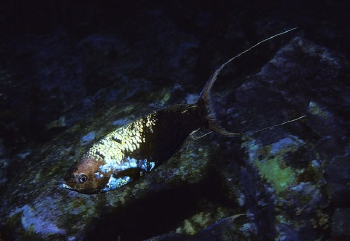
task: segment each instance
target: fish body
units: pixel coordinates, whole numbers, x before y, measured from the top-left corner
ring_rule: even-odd
[[[224,136],[238,136],[241,134],[229,132],[222,128],[216,119],[211,102],[211,89],[219,74],[226,65],[236,58],[262,43],[275,37],[296,29],[294,28],[278,34],[277,34],[258,43],[232,58],[222,65],[214,72],[205,85],[196,104],[190,105],[178,105],[154,112],[133,122],[119,128],[108,134],[89,148],[81,157],[68,171],[64,178],[64,183],[62,187],[86,194],[92,194],[112,190],[122,186],[151,171],[166,161],[178,150],[185,139],[195,130],[199,128],[204,128]]]
[[[151,171],[170,158],[173,153],[180,147],[182,142],[195,130],[201,127],[205,127],[207,122],[204,113],[206,112],[204,104],[199,104],[193,105],[178,105],[165,109],[157,111],[119,128],[108,134],[99,141],[92,145],[82,156],[79,161],[71,167],[64,178],[65,182],[64,187],[70,189],[83,193],[90,194],[112,190],[124,185]]]

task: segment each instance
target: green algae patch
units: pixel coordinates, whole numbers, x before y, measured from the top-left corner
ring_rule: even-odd
[[[163,98],[161,99],[160,104],[162,106],[163,106],[167,103],[171,96],[171,94],[169,93],[165,93]]]
[[[257,144],[255,140],[247,139],[247,142],[244,142],[243,145],[246,149],[249,156],[250,161],[258,170],[261,176],[267,180],[273,187],[277,194],[289,189],[296,181],[296,175],[298,175],[298,169],[294,169],[290,167],[285,163],[284,159],[287,154],[294,153],[301,147],[306,143],[294,136],[290,135],[270,145],[266,146],[261,146]]]
[[[260,160],[255,160],[254,163],[258,169],[262,177],[264,177],[268,182],[272,184],[277,193],[279,193],[283,191],[288,187],[293,184],[294,180],[295,180],[295,176],[291,168],[284,165],[274,158],[268,160],[264,162],[258,161]]]
[[[326,110],[323,109],[318,103],[311,101],[309,104],[309,112],[314,115],[319,116],[323,118],[328,121],[330,121],[332,120],[332,116],[330,112]]]

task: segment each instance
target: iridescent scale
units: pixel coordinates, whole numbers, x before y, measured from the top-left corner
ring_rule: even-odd
[[[138,160],[129,155],[140,148],[141,144],[145,142],[145,131],[152,133],[152,129],[156,122],[154,115],[151,114],[146,117],[135,121],[125,126],[119,128],[105,136],[105,137],[96,143],[86,152],[85,156],[91,157],[97,161],[102,161],[99,172],[94,173],[96,177],[101,177],[111,172],[115,173],[132,168],[138,168],[140,171],[140,176],[152,170],[155,166],[155,162],[153,162],[144,158]],[[112,175],[111,176],[105,188],[100,191],[108,191],[120,187],[134,180],[128,176],[116,177]]]

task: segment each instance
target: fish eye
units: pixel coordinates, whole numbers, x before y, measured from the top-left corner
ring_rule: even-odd
[[[80,183],[82,183],[86,182],[88,178],[87,177],[85,174],[80,174],[82,175],[79,175],[78,179]]]

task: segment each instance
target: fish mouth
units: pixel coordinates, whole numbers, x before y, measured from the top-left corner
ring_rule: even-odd
[[[73,188],[72,188],[65,183],[62,183],[61,186],[62,187],[65,189],[73,190]]]

